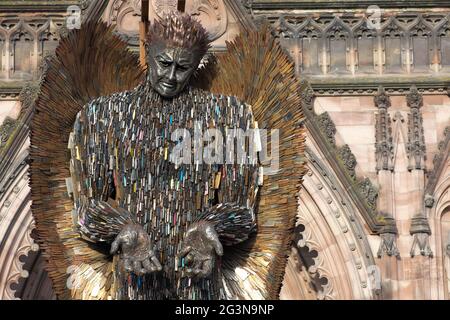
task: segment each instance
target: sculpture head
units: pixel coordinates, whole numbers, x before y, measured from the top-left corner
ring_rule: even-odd
[[[167,14],[160,20],[153,23],[149,30],[147,37],[146,51],[147,55],[147,62],[149,70],[149,79],[154,90],[164,97],[171,98],[179,94],[185,87],[194,73],[203,57],[209,48],[209,41],[207,32],[200,23],[187,14],[178,12],[172,12]]]

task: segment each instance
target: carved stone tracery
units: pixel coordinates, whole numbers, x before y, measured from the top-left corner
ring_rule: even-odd
[[[375,106],[379,109],[376,117],[376,167],[377,171],[382,170],[388,170],[392,171],[394,167],[393,163],[394,155],[394,149],[392,137],[392,129],[390,117],[388,113],[388,109],[391,105],[390,99],[383,87],[379,87],[378,93],[374,98]]]
[[[15,253],[13,263],[11,267],[11,271],[7,280],[6,281],[6,286],[3,299],[14,300],[18,298],[15,295],[16,291],[13,287],[21,280],[19,279],[28,278],[30,273],[24,269],[25,259],[31,252],[37,252],[39,249],[39,247],[34,241],[31,237],[31,232],[34,227],[34,220],[24,235],[20,245]]]
[[[61,35],[59,31],[65,26],[64,16],[47,18],[43,17],[35,18],[22,18],[18,17],[4,18],[0,18],[0,54],[3,47],[2,57],[0,60],[0,80],[11,81],[9,80],[22,81],[29,81],[37,78],[36,70],[38,65],[45,55],[55,50]]]
[[[375,94],[378,81],[370,81],[372,76],[396,77],[401,73],[409,76],[394,82],[380,82],[389,93],[404,94],[415,81],[418,72],[422,75],[444,76],[450,72],[450,12],[436,13],[398,13],[382,14],[379,25],[373,26],[363,12],[356,11],[352,16],[342,12],[332,14],[320,12],[305,14],[273,14],[269,12],[261,13],[273,26],[273,34],[282,40],[283,45],[287,48],[301,73],[310,76],[318,81],[311,81],[318,95]],[[446,84],[431,77],[424,79],[427,84],[421,86],[425,93],[444,93]],[[340,77],[346,74],[351,74],[359,78],[349,79],[343,84]],[[325,82],[320,77],[327,74],[330,80]]]
[[[408,136],[407,151],[409,162],[408,169],[411,170],[416,169],[425,170],[425,162],[426,150],[424,137],[423,122],[422,114],[420,109],[423,104],[423,99],[416,86],[411,86],[410,92],[407,96],[407,103],[411,110],[408,116]]]
[[[351,200],[346,192],[344,192],[333,171],[316,152],[315,148],[307,148],[306,153],[309,171],[305,177],[300,195],[300,205],[294,243],[296,260],[299,276],[308,273],[307,281],[317,294],[316,299],[366,299],[374,293],[368,287],[370,280],[368,274],[369,266],[374,264],[372,253],[366,237],[362,236],[363,232],[362,225]],[[349,283],[355,284],[355,280],[359,284],[349,291]],[[346,280],[349,274],[353,274],[350,281]],[[336,245],[339,249],[335,249]]]
[[[108,7],[105,13],[105,18],[108,23],[116,26],[118,33],[124,37],[131,45],[136,46],[139,40],[139,25],[141,14],[141,0],[114,0]],[[211,40],[215,40],[221,37],[227,31],[228,21],[227,10],[223,0],[187,0],[185,3],[185,11],[195,16],[204,25],[208,32]],[[150,0],[150,19],[160,18],[166,13],[178,9],[178,0]]]
[[[407,65],[413,65],[419,63],[416,67],[427,67],[418,71],[425,72],[430,71],[431,61],[429,52],[435,53],[440,51],[440,44],[429,40],[441,36],[447,36],[448,28],[444,27],[449,20],[449,15],[423,14],[416,14],[399,14],[395,16],[382,17],[379,34],[374,27],[368,25],[367,18],[363,15],[349,17],[343,15],[330,16],[326,14],[319,17],[306,15],[272,16],[267,16],[268,20],[274,24],[274,30],[276,35],[282,38],[289,38],[298,39],[305,38],[342,39],[346,41],[347,50],[338,54],[345,55],[338,60],[344,60],[350,64],[353,50],[358,54],[358,40],[365,38],[372,38],[381,37],[382,49],[374,45],[372,54],[376,59],[363,60],[372,63],[372,68],[384,64],[383,73],[405,69]],[[362,68],[357,55],[354,60],[355,70],[368,71]],[[377,50],[383,50],[383,61],[377,61]],[[327,53],[334,49],[331,42],[326,44]],[[428,58],[427,63],[422,65],[423,55]],[[406,53],[407,49],[411,52],[409,62]],[[446,58],[441,56],[440,63],[447,62]],[[331,65],[328,71],[333,71],[333,66]]]
[[[308,232],[303,225],[298,225],[295,230],[295,238],[293,252],[295,255],[294,259],[300,272],[302,269],[308,273],[308,281],[313,290],[317,293],[317,300],[334,300],[333,291],[333,287],[330,280],[330,276],[329,272],[325,266],[325,263],[317,243],[312,237],[311,232]]]

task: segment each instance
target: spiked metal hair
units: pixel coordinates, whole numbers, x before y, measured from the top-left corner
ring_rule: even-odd
[[[147,42],[150,44],[160,42],[162,42],[169,46],[176,47],[180,47],[197,51],[200,60],[204,56],[210,47],[210,42],[207,32],[200,23],[190,15],[186,13],[182,13],[178,11],[173,11],[164,15],[161,20],[155,19],[154,23],[150,26],[147,36]]]

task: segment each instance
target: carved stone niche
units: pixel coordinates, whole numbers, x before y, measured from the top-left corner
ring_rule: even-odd
[[[108,24],[115,25],[117,32],[125,37],[131,44],[138,45],[139,28],[139,24],[141,15],[141,0],[112,0],[108,5],[105,11],[103,18]]]
[[[103,16],[103,20],[109,24],[116,25],[117,31],[128,40],[131,45],[138,45],[139,29],[139,24],[141,16],[141,0],[111,0],[107,7]],[[227,29],[228,19],[226,7],[223,0],[185,0],[185,12],[189,13],[196,17],[209,32],[211,40],[213,41],[221,37]],[[178,4],[178,0],[150,0],[149,13],[149,17],[152,22],[156,18],[161,18],[166,13],[177,9]]]
[[[64,24],[64,20],[51,20],[46,23],[44,28],[39,35],[38,39],[39,39],[38,48],[39,60],[38,58],[39,63],[47,56],[55,51],[58,45],[60,38],[58,31]]]
[[[197,18],[207,30],[210,35],[210,39],[213,41],[222,36],[226,32],[228,20],[226,8],[223,0],[185,0],[185,12],[189,13]],[[166,12],[177,10],[178,0],[150,0],[150,17],[157,17],[159,18]]]
[[[32,78],[33,66],[33,56],[34,52],[33,48],[34,44],[34,38],[32,34],[26,29],[18,29],[10,38],[12,52],[13,62],[11,65],[10,73],[10,77],[16,79],[22,79],[29,80]]]

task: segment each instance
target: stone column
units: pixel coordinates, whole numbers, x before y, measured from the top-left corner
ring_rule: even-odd
[[[411,195],[411,201],[410,205],[412,218],[411,217],[410,233],[413,237],[413,240],[410,254],[414,261],[413,265],[421,265],[420,269],[416,269],[416,272],[410,272],[414,276],[411,280],[415,285],[415,294],[414,299],[431,299],[430,287],[431,283],[430,274],[430,264],[429,257],[432,257],[432,252],[429,243],[429,237],[431,231],[425,211],[425,206],[429,207],[432,206],[433,199],[428,197],[424,200],[425,176],[425,144],[423,126],[423,118],[420,110],[423,105],[423,98],[416,87],[412,85],[410,92],[407,96],[407,103],[410,110],[408,117],[408,140],[407,149],[408,161],[408,169],[410,172],[409,186]],[[418,248],[420,255],[416,257],[416,252]]]
[[[383,187],[379,190],[378,205],[378,218],[384,225],[379,233],[381,240],[377,255],[381,259],[379,263],[382,280],[382,293],[384,299],[388,299],[397,298],[393,295],[398,291],[393,288],[398,281],[397,268],[397,258],[399,258],[399,253],[396,242],[397,233],[398,233],[395,220],[392,215],[394,209],[393,188],[393,172],[394,168],[393,161],[394,156],[393,151],[391,120],[387,110],[391,105],[390,99],[382,87],[379,87],[377,95],[374,98],[374,102],[378,110],[376,117],[376,161],[379,185]]]

